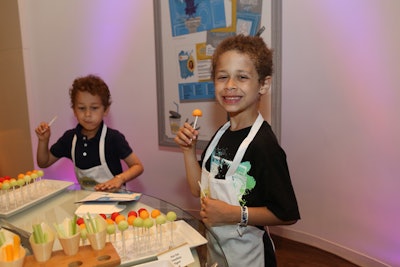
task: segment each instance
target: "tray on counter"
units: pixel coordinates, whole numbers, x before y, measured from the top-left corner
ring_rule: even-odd
[[[191,249],[207,243],[207,239],[186,222],[182,220],[178,220],[173,222],[167,222],[161,226],[157,227],[155,225],[149,229],[143,228],[132,228],[131,226],[124,232],[125,246],[125,253],[121,233],[118,229],[115,234],[107,235],[106,244],[112,244],[121,260],[121,266],[130,266],[157,260],[157,255],[166,251],[172,248],[172,249],[186,243]],[[81,247],[91,246],[87,239],[84,241],[81,240]],[[58,250],[62,249],[56,241],[54,248],[54,250]],[[173,241],[171,244],[171,225],[173,228]],[[160,228],[162,232],[160,234]]]
[[[135,234],[134,229],[130,228],[125,231],[125,253],[124,255],[122,240],[120,231],[117,233],[114,241],[112,236],[108,236],[115,248],[121,258],[121,266],[130,266],[146,262],[157,259],[157,255],[171,248],[179,246],[185,243],[187,243],[190,248],[193,248],[207,243],[207,239],[186,222],[182,220],[172,222],[173,231],[172,235],[173,239],[171,243],[171,221],[161,225],[162,234],[154,225],[147,234],[145,228],[143,233]]]
[[[49,198],[61,192],[70,186],[74,184],[73,182],[58,180],[53,180],[43,179],[36,182],[13,189],[8,190],[8,192],[1,192],[0,200],[0,218],[6,218],[18,213]],[[8,209],[6,204],[8,201]]]

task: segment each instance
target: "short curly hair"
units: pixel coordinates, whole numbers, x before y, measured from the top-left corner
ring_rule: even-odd
[[[73,83],[71,89],[70,87],[69,92],[71,103],[71,107],[74,108],[76,100],[76,96],[78,92],[87,92],[93,95],[97,95],[101,97],[102,104],[106,110],[111,104],[111,97],[109,89],[106,83],[99,77],[95,75],[86,75],[88,76],[80,77],[76,78]]]
[[[219,44],[214,52],[212,59],[211,77],[213,81],[215,78],[215,72],[218,61],[220,56],[225,52],[234,50],[240,53],[248,55],[253,62],[259,77],[261,83],[267,76],[271,76],[273,73],[273,50],[269,48],[261,37],[257,36],[246,36],[241,34],[235,36],[229,37],[225,39]]]

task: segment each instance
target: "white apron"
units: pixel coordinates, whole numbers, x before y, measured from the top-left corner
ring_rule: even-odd
[[[100,183],[106,182],[114,177],[113,173],[109,169],[106,162],[105,155],[105,138],[107,130],[107,127],[104,123],[103,126],[99,144],[99,149],[100,163],[102,164],[88,169],[83,170],[76,167],[75,158],[75,150],[77,138],[75,134],[73,139],[72,144],[71,154],[75,169],[75,173],[79,183],[83,189],[88,190],[94,190],[94,186]]]
[[[210,144],[203,159],[201,181],[202,187],[210,192],[210,197],[224,201],[232,205],[240,205],[238,197],[244,192],[241,192],[246,182],[246,177],[236,173],[235,172],[238,168],[249,145],[256,135],[264,120],[261,114],[259,114],[248,135],[243,141],[239,147],[236,153],[232,163],[227,172],[225,179],[215,179],[213,174],[206,170],[205,164],[211,155],[223,134],[230,126],[230,121],[223,125]],[[264,231],[254,226],[240,227],[236,225],[226,225],[213,227],[212,229],[217,236],[228,262],[229,266],[247,266],[264,267],[265,262],[264,257],[264,252],[263,237]],[[211,249],[210,253],[219,253]]]

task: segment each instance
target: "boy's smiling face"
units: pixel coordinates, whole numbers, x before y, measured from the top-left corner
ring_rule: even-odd
[[[261,95],[267,92],[265,89],[268,85],[260,83],[258,74],[254,65],[253,62],[248,55],[232,50],[220,55],[217,66],[215,70],[215,78],[214,82],[215,86],[215,95],[218,102],[230,115],[247,114],[258,114],[258,103]]]

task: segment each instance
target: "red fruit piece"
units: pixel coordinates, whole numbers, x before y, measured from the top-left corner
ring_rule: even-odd
[[[118,212],[113,212],[111,215],[111,219],[115,221],[115,218],[119,215],[121,214]]]
[[[136,211],[132,210],[128,213],[128,217],[132,216],[132,215],[136,217],[138,217],[138,215]]]
[[[76,222],[79,226],[80,225],[84,223],[84,219],[81,217],[79,217]]]

